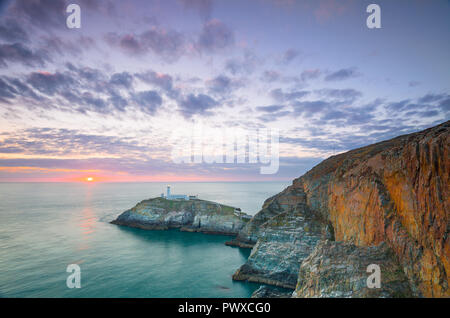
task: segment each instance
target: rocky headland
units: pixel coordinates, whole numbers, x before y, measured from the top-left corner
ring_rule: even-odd
[[[143,201],[124,213],[111,223],[147,229],[160,229],[178,228],[182,230],[231,235],[235,237],[225,244],[253,249],[247,261],[233,275],[234,280],[257,282],[275,287],[263,286],[254,293],[252,297],[388,297],[450,297],[448,274],[450,270],[450,201],[449,197],[450,159],[450,120],[438,126],[357,149],[328,158],[297,179],[283,191],[265,201],[260,211],[251,218],[235,208],[204,200],[169,200],[158,198]],[[367,267],[375,263],[381,270],[381,288],[367,288]]]
[[[170,200],[160,197],[155,198],[142,201],[132,208],[119,215],[116,220],[110,222],[113,224],[121,225],[149,230],[164,230],[176,228],[185,231],[236,236],[249,220],[250,216],[233,207],[209,201],[197,199],[189,200]]]
[[[450,246],[449,227],[450,121],[418,133],[406,135],[330,157],[297,179],[282,192],[266,200],[262,208],[229,244],[244,247],[253,247],[247,262],[238,269],[232,277],[236,280],[244,280],[291,288],[295,297],[449,297]],[[368,264],[378,264],[381,269],[381,288],[369,289],[366,282],[368,276],[367,269]]]

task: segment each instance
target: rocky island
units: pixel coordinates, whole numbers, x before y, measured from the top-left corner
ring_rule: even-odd
[[[159,197],[142,201],[132,208],[124,212],[111,222],[113,224],[121,225],[150,230],[164,230],[176,228],[185,231],[236,236],[249,220],[250,216],[233,207],[195,198],[190,200],[178,199],[172,199],[164,197]]]

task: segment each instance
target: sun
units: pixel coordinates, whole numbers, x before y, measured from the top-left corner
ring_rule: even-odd
[[[94,181],[94,178],[92,177],[88,177],[87,176],[86,181],[90,182]]]

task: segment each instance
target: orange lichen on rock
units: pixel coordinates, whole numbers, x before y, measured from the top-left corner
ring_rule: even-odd
[[[245,244],[259,242],[262,234],[261,229],[268,230],[271,219],[305,204],[310,212],[320,217],[335,240],[363,248],[385,244],[393,253],[409,283],[413,294],[418,296],[433,297],[450,297],[449,281],[450,245],[449,231],[450,227],[450,201],[449,197],[450,171],[450,120],[442,124],[417,133],[406,135],[357,149],[328,158],[297,179],[282,192],[266,200],[262,210],[253,217],[236,239],[237,245],[241,242]],[[297,290],[302,290],[302,295],[316,295],[316,293],[297,285]],[[340,284],[329,281],[325,286],[331,286],[328,295],[332,295],[332,287]],[[266,253],[263,249],[254,248],[251,254]],[[326,250],[318,254],[326,258]],[[312,275],[309,281],[318,278]],[[334,272],[331,268],[326,272]]]
[[[450,296],[448,285],[449,261],[449,189],[450,159],[449,155],[450,135],[450,121],[439,126],[414,134],[398,137],[392,140],[362,148],[337,156],[332,161],[328,159],[300,178],[305,186],[305,193],[309,194],[308,202],[314,201],[311,195],[313,189],[308,187],[321,178],[325,181],[314,189],[326,190],[327,203],[313,203],[314,206],[326,206],[325,210],[317,211],[327,215],[333,226],[336,241],[350,242],[360,246],[372,246],[384,241],[393,249],[412,284],[417,287],[417,293],[427,297],[443,297]],[[317,174],[320,170],[329,172],[328,176]]]

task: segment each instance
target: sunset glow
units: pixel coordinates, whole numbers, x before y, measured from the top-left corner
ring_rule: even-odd
[[[366,27],[366,2],[349,0],[259,1],[169,1],[134,0],[130,1],[108,1],[108,11],[94,1],[80,1],[83,18],[82,29],[71,29],[66,26],[64,0],[44,1],[0,1],[0,169],[0,182],[78,182],[82,183],[184,181],[263,181],[292,180],[330,156],[401,135],[424,129],[449,119],[450,67],[448,34],[450,26],[447,1],[413,1],[408,5],[386,0],[377,1],[384,11],[382,28],[374,30]],[[208,161],[200,156],[218,156],[222,140],[219,134],[228,130],[250,132],[257,128],[279,130],[279,169],[272,175],[260,174],[261,163],[234,164]],[[184,139],[192,135],[191,126],[203,127],[202,147],[187,155],[202,162],[175,162],[172,155],[179,145],[177,138]],[[189,140],[181,142],[182,150],[197,144]],[[411,33],[419,36],[420,42],[412,38]],[[431,63],[422,63],[425,54]]]

